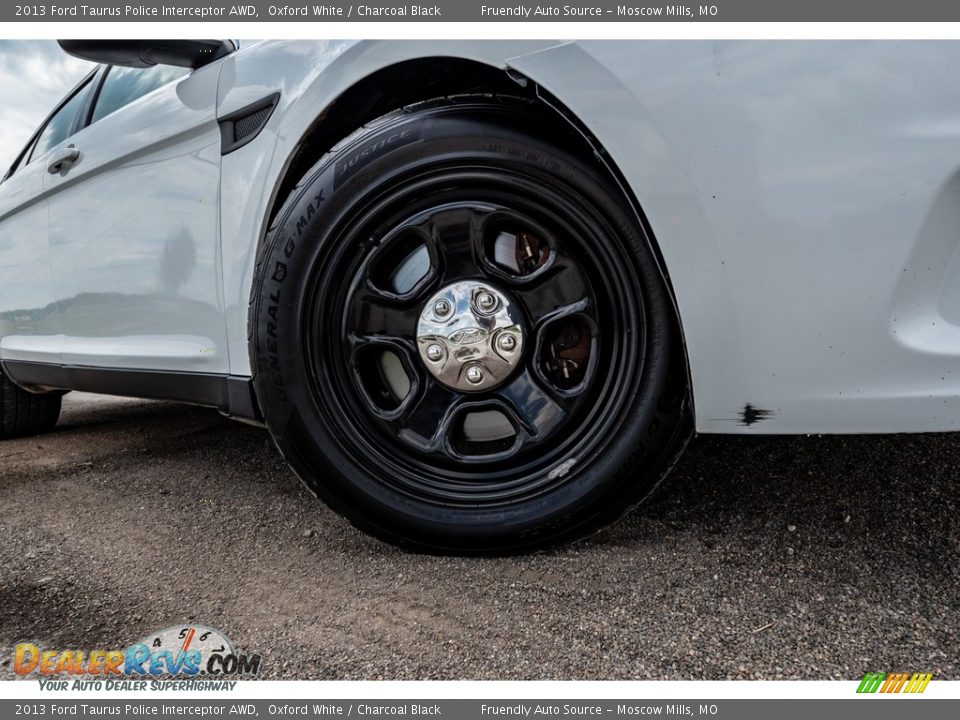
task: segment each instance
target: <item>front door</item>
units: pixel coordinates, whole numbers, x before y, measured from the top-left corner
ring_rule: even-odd
[[[216,116],[216,94],[220,65],[219,61],[189,73],[184,69],[158,66],[146,69],[112,67],[102,71],[86,125],[62,144],[77,151],[76,158],[43,176],[49,207],[49,233],[52,273],[63,331],[62,362],[67,365],[187,372],[226,373],[229,369],[220,278],[219,236],[220,137]]]

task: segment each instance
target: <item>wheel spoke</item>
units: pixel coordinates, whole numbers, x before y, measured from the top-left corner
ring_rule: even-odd
[[[444,283],[467,277],[475,277],[481,269],[478,260],[482,253],[482,239],[481,235],[482,213],[474,208],[458,207],[436,213],[424,222],[426,232],[432,244],[432,255],[439,260]]]
[[[519,297],[526,309],[534,326],[539,326],[565,314],[576,312],[592,314],[592,304],[589,299],[591,295],[590,287],[580,271],[574,263],[565,257],[558,257],[556,262],[539,276],[512,288],[514,295]]]
[[[569,411],[566,400],[553,396],[540,386],[529,369],[525,369],[496,393],[500,399],[505,402],[521,426],[524,443],[543,441],[567,416]]]
[[[431,378],[424,378],[423,389],[419,394],[407,407],[397,420],[398,436],[425,451],[447,453],[446,445],[444,441],[452,420],[454,411],[459,403],[461,396],[438,383]]]
[[[379,338],[387,340],[401,341],[412,347],[414,341],[419,312],[416,304],[408,301],[403,302],[387,297],[372,289],[362,287],[354,295],[349,320],[349,326],[357,338]]]

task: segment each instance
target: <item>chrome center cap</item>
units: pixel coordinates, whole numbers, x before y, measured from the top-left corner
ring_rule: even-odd
[[[472,392],[488,390],[502,383],[513,371],[521,359],[524,342],[524,330],[519,309],[501,292],[488,283],[477,281],[459,281],[443,288],[427,301],[420,315],[417,330],[417,341],[419,354],[428,371],[444,385],[462,392]]]

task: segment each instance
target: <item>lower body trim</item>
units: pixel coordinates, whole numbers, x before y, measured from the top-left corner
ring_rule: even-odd
[[[168,371],[152,371],[93,367],[22,361],[3,361],[2,370],[13,382],[27,391],[39,393],[58,390],[74,390],[95,393],[173,401],[215,408],[227,416],[256,424],[263,424],[250,377]]]

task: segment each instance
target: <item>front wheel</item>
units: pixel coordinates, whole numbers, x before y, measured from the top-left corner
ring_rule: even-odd
[[[266,422],[280,450],[306,485],[360,528],[392,543],[432,552],[475,553],[516,552],[587,535],[623,513],[649,493],[689,433],[684,366],[673,309],[649,240],[627,201],[594,160],[585,160],[544,139],[543,127],[523,102],[467,99],[429,102],[386,116],[354,134],[324,157],[294,190],[269,233],[261,253],[251,305],[253,377]]]

